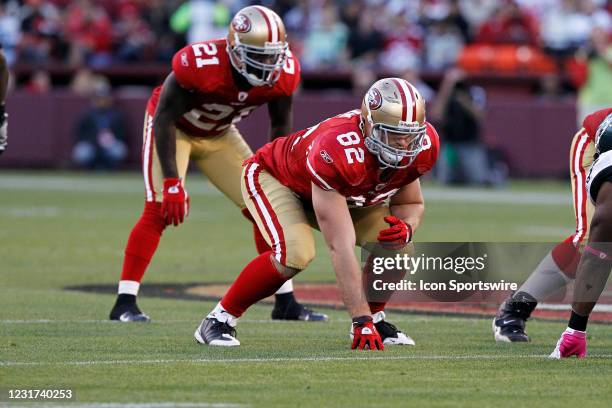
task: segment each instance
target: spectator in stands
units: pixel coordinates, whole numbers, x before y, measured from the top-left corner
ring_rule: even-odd
[[[117,20],[115,26],[116,57],[121,61],[141,61],[146,59],[147,52],[151,53],[155,40],[153,33],[145,20],[140,17],[138,8],[129,2],[120,7]]]
[[[114,169],[124,161],[127,155],[126,139],[126,128],[124,119],[120,111],[113,106],[113,101],[110,91],[110,85],[104,77],[97,77],[91,108],[80,117],[76,129],[76,144],[73,150],[72,156],[74,163],[80,167],[91,169],[104,170]]]
[[[2,46],[4,56],[9,66],[12,66],[17,57],[16,49],[21,35],[19,13],[20,10],[16,2],[8,2],[4,4],[0,4],[0,43]]]
[[[440,18],[431,19],[429,25],[425,39],[425,63],[428,68],[436,70],[441,70],[455,65],[458,57],[464,45],[463,38],[460,30],[447,15]]]
[[[90,97],[93,95],[97,77],[90,69],[86,68],[80,68],[74,75],[70,83],[69,88],[74,94],[84,97]]]
[[[408,16],[403,13],[391,15],[385,36],[385,41],[383,50],[380,56],[380,62],[382,70],[387,70],[394,67],[396,62],[411,61],[410,64],[416,63],[420,65],[420,56],[422,52],[425,33],[424,28],[419,24],[411,22]]]
[[[44,94],[49,92],[52,88],[52,81],[50,76],[48,72],[44,70],[36,70],[32,75],[29,81],[25,84],[24,90],[30,93],[39,94]]]
[[[588,40],[591,28],[589,18],[587,15],[579,10],[578,3],[574,0],[563,0],[560,6],[552,9],[547,13],[543,17],[540,31],[542,42],[546,51],[553,56],[559,58],[563,58],[572,54],[582,45]]]
[[[484,22],[480,28],[476,36],[475,41],[479,43],[494,44],[538,45],[538,27],[536,21],[527,13],[521,10],[514,0],[504,0],[493,16]]]
[[[459,8],[463,17],[465,18],[469,25],[470,29],[470,39],[475,35],[482,24],[492,16],[499,6],[499,0],[459,0]]]
[[[294,6],[289,10],[287,12],[283,18],[286,28],[289,32],[293,34],[290,39],[291,43],[296,40],[303,40],[306,36],[312,25],[314,11],[312,3],[307,0],[298,0]]]
[[[172,29],[178,33],[186,33],[186,39],[188,43],[193,43],[206,40],[212,38],[218,38],[225,37],[227,32],[227,27],[231,18],[231,12],[224,1],[200,0],[189,0],[178,7],[171,17],[170,22]]]
[[[548,74],[543,75],[540,80],[539,89],[538,95],[541,100],[550,101],[559,101],[567,98],[567,96],[561,76],[557,72],[553,72]]]
[[[484,89],[468,85],[465,80],[465,73],[458,68],[448,70],[443,80],[437,96],[433,103],[430,116],[431,120],[438,124],[443,141],[443,148],[438,167],[438,177],[442,183],[464,183],[482,185],[488,182],[489,167],[486,149],[482,139],[482,124],[484,120],[485,98]]]
[[[48,1],[38,0],[27,0],[20,11],[22,35],[19,44],[19,59],[23,61],[38,63],[43,63],[52,57],[61,58],[65,53],[65,46],[63,42],[61,14],[59,9],[52,3]]]
[[[612,88],[612,44],[609,31],[600,27],[598,27],[593,30],[589,44],[579,51],[577,62],[573,70],[573,74],[575,83],[579,89],[578,93],[577,114],[578,112],[577,122],[581,124],[583,120],[588,114],[598,110],[612,105],[612,96],[610,92]]]
[[[358,95],[362,96],[377,79],[376,71],[372,67],[365,64],[361,64],[357,63],[352,67],[351,71],[352,91],[354,95]]]
[[[362,64],[374,65],[377,59],[379,53],[382,48],[384,39],[383,35],[375,26],[375,14],[366,12],[358,21],[357,26],[351,27],[350,33],[348,39],[348,45],[350,52],[350,57],[353,61],[359,59]]]
[[[323,9],[321,20],[316,22],[314,26],[305,39],[304,49],[302,61],[305,68],[316,69],[321,69],[342,67],[347,65],[348,57],[346,48],[348,35],[348,29],[343,23],[339,21],[336,7],[331,2]]]
[[[155,49],[153,54],[155,61],[170,61],[176,50],[181,48],[186,40],[170,28],[170,14],[176,7],[177,0],[173,1],[157,0],[150,0],[143,5],[145,8],[142,14],[144,19],[152,31],[155,42]]]
[[[70,42],[69,63],[73,65],[80,65],[87,64],[93,66],[104,66],[112,63],[112,49],[113,29],[112,22],[105,8],[101,5],[95,4],[90,0],[81,0],[71,3],[66,12],[65,34]]]
[[[454,26],[458,29],[461,34],[462,39],[464,44],[470,42],[471,38],[470,26],[461,9],[459,0],[449,0],[448,10],[448,14],[447,18],[450,24]]]

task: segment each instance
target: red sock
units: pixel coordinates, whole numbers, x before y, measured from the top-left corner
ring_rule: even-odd
[[[158,246],[162,234],[166,226],[165,222],[161,214],[161,203],[151,202],[146,202],[144,210],[139,220],[133,228],[129,237],[125,250],[125,255],[121,279],[140,282]]]
[[[221,304],[224,309],[235,317],[239,317],[253,304],[275,293],[278,289],[287,279],[278,272],[271,259],[272,252],[268,251],[256,257],[245,267],[221,300]]]
[[[253,226],[253,233],[255,245],[257,250],[258,254],[262,254],[266,252],[271,250],[271,247],[267,243],[265,239],[261,233],[255,221],[249,211],[247,207],[241,210],[243,215],[252,222]]]
[[[370,309],[371,313],[374,314],[381,311],[385,311],[384,310],[387,302],[368,302]]]
[[[374,274],[373,269],[373,259],[376,257],[373,253],[369,255],[364,265],[363,274],[366,298],[372,314],[382,311],[384,311],[386,305],[395,291],[390,290],[378,291],[373,289],[373,282],[376,280],[382,280],[387,283],[395,282],[396,283],[401,281],[404,277],[406,273],[406,270],[395,269],[387,270],[381,275]]]
[[[575,278],[577,268],[581,258],[581,255],[577,248],[573,243],[573,236],[567,237],[567,239],[560,243],[552,249],[551,254],[553,259],[561,271],[570,278]]]

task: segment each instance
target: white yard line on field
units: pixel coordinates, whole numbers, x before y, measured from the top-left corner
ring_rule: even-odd
[[[370,357],[353,356],[347,357],[325,357],[321,356],[305,357],[238,358],[216,359],[162,359],[140,360],[96,360],[80,361],[46,362],[24,362],[14,361],[0,362],[0,366],[23,366],[27,367],[34,366],[86,366],[109,365],[152,365],[186,363],[193,364],[209,364],[250,363],[306,362],[363,361],[429,360],[483,360],[520,359],[539,359],[548,358],[548,354],[544,355],[540,354],[526,355],[496,355],[477,354],[473,355],[414,355],[404,356]],[[612,355],[608,354],[602,355],[589,355],[589,359],[612,359]]]
[[[7,319],[0,320],[0,324],[113,324],[120,325],[120,322],[108,320],[64,320],[42,319]],[[287,324],[291,325],[295,323],[280,320],[264,319],[241,319],[239,324]],[[393,322],[429,322],[431,319],[427,317],[410,317],[398,316],[393,318]],[[195,319],[173,320],[154,320],[150,323],[156,324],[183,323],[188,323],[199,324],[199,320]],[[333,318],[328,321],[331,323],[350,323],[352,319],[346,318]],[[480,319],[471,319],[458,316],[462,321],[471,320],[482,320]]]
[[[46,408],[46,407],[53,408],[232,408],[247,407],[248,405],[232,403],[225,403],[221,402],[217,403],[195,402],[191,403],[185,403],[169,401],[168,402],[146,403],[105,402],[80,403],[58,402],[49,403],[31,402],[21,402],[15,407],[27,407],[32,406]]]

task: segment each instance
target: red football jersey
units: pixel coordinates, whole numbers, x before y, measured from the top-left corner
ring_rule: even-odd
[[[606,108],[592,113],[585,117],[583,123],[583,127],[586,131],[589,137],[589,142],[594,142],[595,137],[598,127],[609,114],[612,113],[612,108]]]
[[[191,110],[182,116],[176,124],[177,128],[197,137],[209,137],[221,134],[233,123],[240,121],[258,107],[275,99],[291,95],[300,83],[300,68],[298,60],[288,51],[288,56],[278,81],[272,86],[251,87],[247,92],[237,88],[232,73],[232,66],[227,51],[225,38],[188,45],[175,54],[172,61],[172,68],[177,82],[183,87],[194,92],[196,96]],[[153,92],[147,104],[147,114],[154,115],[162,87],[158,86]]]
[[[388,169],[383,171],[377,157],[369,152],[364,143],[365,138],[360,127],[360,110],[354,110],[328,119],[312,127],[281,138],[276,139],[259,149],[249,161],[257,162],[282,183],[304,199],[311,200],[311,181],[324,190],[335,190],[347,198],[349,206],[358,207],[375,205],[394,195],[403,186],[409,184],[430,170],[436,162],[439,151],[439,138],[433,126],[428,123],[423,149],[408,168],[400,169]]]

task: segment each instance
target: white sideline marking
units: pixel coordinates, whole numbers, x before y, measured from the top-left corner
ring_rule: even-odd
[[[147,403],[130,403],[110,402],[74,403],[76,404],[66,403],[59,406],[57,402],[51,403],[46,403],[32,402],[20,403],[16,406],[30,406],[56,408],[175,408],[222,408],[247,407],[248,405],[232,403],[208,403],[204,402],[184,403],[169,401],[171,402]]]
[[[109,177],[104,178],[94,175],[90,177],[77,176],[73,177],[67,176],[44,176],[11,174],[0,177],[0,189],[16,190],[61,191],[95,193],[132,193],[143,194],[143,182],[141,178],[132,178],[120,179]],[[430,187],[424,186],[423,191],[426,200],[497,204],[561,206],[572,206],[571,192],[548,192],[509,190],[493,190],[477,188]],[[189,179],[187,188],[191,196],[204,195],[222,195],[219,191],[206,180],[197,176]]]
[[[420,355],[400,356],[378,357],[322,357],[318,356],[308,357],[288,357],[266,358],[238,358],[216,359],[164,359],[142,360],[101,360],[79,361],[51,362],[20,362],[14,361],[0,362],[0,366],[45,366],[49,365],[66,366],[85,366],[108,365],[147,365],[164,364],[187,363],[195,364],[196,363],[209,364],[220,363],[224,364],[231,363],[266,363],[289,362],[319,362],[342,361],[373,361],[418,360],[496,360],[505,359],[509,360],[514,359],[547,359],[550,354],[535,354],[533,355],[461,355],[457,356],[433,355]],[[612,354],[605,354],[603,355],[588,355],[592,359],[612,359]]]
[[[563,311],[567,310],[571,310],[571,304],[546,303],[542,303],[537,306],[538,309],[547,310],[553,310],[557,311],[559,310]],[[612,312],[612,305],[606,304],[596,304],[593,312],[603,312],[608,313]]]
[[[539,237],[558,236],[568,236],[574,232],[573,228],[564,227],[556,226],[542,226],[533,225],[529,226],[521,226],[515,229],[517,232],[524,235],[535,236]]]
[[[494,190],[467,188],[432,188],[422,187],[425,200],[442,201],[453,201],[477,203],[500,204],[510,204],[514,205],[521,204],[527,205],[564,206],[572,205],[572,198],[571,193],[522,191],[512,190]]]
[[[0,189],[17,190],[54,191],[86,193],[134,193],[144,195],[143,181],[139,178],[129,179],[119,179],[111,177],[104,178],[94,175],[90,177],[73,177],[63,176],[41,177],[25,175],[9,175],[0,177]],[[219,191],[206,180],[201,178],[197,178],[191,182],[188,190],[190,195],[222,195]]]

